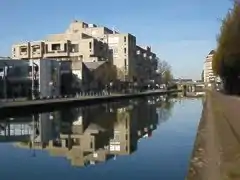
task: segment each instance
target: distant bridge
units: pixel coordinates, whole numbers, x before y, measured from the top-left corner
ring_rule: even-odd
[[[175,83],[178,85],[178,89],[181,89],[182,91],[191,92],[196,92],[203,91],[205,87],[205,86],[204,82],[187,81],[179,81]]]

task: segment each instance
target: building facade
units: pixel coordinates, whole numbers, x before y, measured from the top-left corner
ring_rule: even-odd
[[[151,47],[142,48],[144,47],[137,46],[136,49],[136,56],[137,62],[136,69],[138,76],[138,80],[140,83],[147,84],[151,80],[157,79],[156,77],[157,73],[156,73],[158,61],[155,53],[151,52]]]
[[[156,54],[152,52],[150,47],[144,48],[140,48],[136,44],[136,37],[128,33],[120,33],[103,26],[98,26],[94,24],[90,24],[80,21],[73,21],[64,33],[49,35],[43,40],[39,41],[16,44],[12,46],[12,59],[31,59],[48,58],[60,60],[70,60],[79,63],[76,61],[89,62],[93,62],[106,61],[112,64],[112,68],[116,70],[116,80],[127,82],[140,82],[148,80],[154,77],[154,74],[157,67],[157,59]]]
[[[32,68],[32,72],[30,72],[30,76],[33,76],[34,86],[36,87],[36,89],[34,88],[32,89],[36,90],[36,95],[40,97],[57,96],[59,96],[61,93],[60,89],[61,87],[61,82],[60,69],[61,64],[58,61],[54,60],[43,59],[40,59],[36,60],[31,60],[29,61],[30,65]],[[39,92],[39,96],[38,94]]]
[[[204,82],[207,83],[215,82],[216,78],[216,77],[213,72],[212,65],[213,56],[215,52],[213,49],[212,52],[211,50],[209,54],[208,54],[204,63]]]
[[[26,97],[30,98],[34,96],[39,97],[57,96],[61,94],[61,65],[58,61],[54,60],[46,59],[22,60],[23,61],[16,60],[12,60],[9,59],[5,60],[0,60],[0,98],[13,98]]]

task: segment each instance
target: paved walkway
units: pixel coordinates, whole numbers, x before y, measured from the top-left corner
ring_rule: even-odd
[[[213,102],[215,106],[215,120],[216,126],[218,130],[218,134],[220,138],[221,148],[221,166],[222,170],[224,173],[224,178],[227,179],[240,179],[240,97],[233,96],[229,96],[218,93],[213,93]]]
[[[240,97],[229,96],[216,92],[209,92],[204,108],[198,131],[190,167],[190,170],[187,179],[202,180],[240,180]]]

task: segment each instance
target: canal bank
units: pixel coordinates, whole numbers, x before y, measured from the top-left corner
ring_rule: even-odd
[[[28,111],[37,112],[42,112],[51,110],[62,107],[60,108],[71,106],[83,106],[102,103],[118,101],[126,99],[139,98],[148,96],[161,95],[166,95],[174,93],[179,92],[178,90],[157,90],[153,91],[150,91],[138,93],[130,94],[115,94],[104,96],[90,96],[69,98],[53,99],[38,100],[22,101],[17,101],[5,102],[1,104],[0,105],[0,117],[2,116],[6,116],[11,115],[13,111],[17,114],[25,114],[27,110]]]
[[[208,179],[213,180],[230,179],[228,180],[236,179],[240,179],[240,120],[239,122],[240,113],[239,109],[240,105],[240,97],[229,96],[216,92],[208,92],[205,103],[203,108],[202,117],[200,121],[196,138],[190,162],[188,174],[186,179],[191,180],[204,180]]]

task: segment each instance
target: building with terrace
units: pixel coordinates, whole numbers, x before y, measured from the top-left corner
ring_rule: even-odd
[[[49,35],[42,40],[38,41],[26,42],[12,45],[12,59],[38,59],[49,58],[61,61],[70,60],[77,64],[80,61],[94,64],[99,62],[108,63],[108,70],[117,71],[114,73],[109,73],[109,76],[112,76],[109,81],[124,82],[137,82],[140,84],[153,78],[157,67],[157,59],[156,54],[152,52],[150,47],[144,48],[137,46],[136,37],[129,33],[121,33],[103,26],[99,26],[81,21],[73,21],[65,31],[61,33]]]

